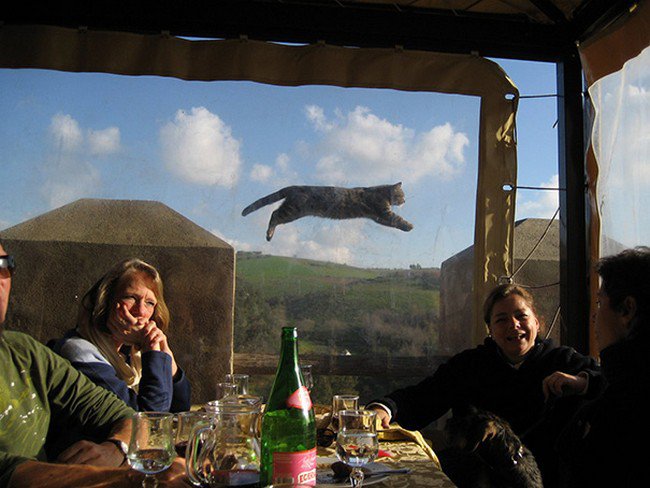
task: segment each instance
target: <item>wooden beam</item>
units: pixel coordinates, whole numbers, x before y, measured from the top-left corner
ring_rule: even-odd
[[[343,5],[338,2],[274,2],[255,0],[196,0],[189,2],[162,0],[153,8],[150,3],[121,0],[94,0],[90,2],[56,0],[16,3],[0,15],[0,21],[9,24],[40,24],[152,34],[166,33],[179,36],[213,38],[237,38],[241,36],[264,41],[307,43],[322,41],[335,45],[363,47],[387,47],[456,53],[476,53],[483,56],[556,61],[560,51],[570,40],[565,29],[552,24],[535,23],[523,16],[469,13],[449,10],[402,7],[398,9],[391,5],[348,2]]]

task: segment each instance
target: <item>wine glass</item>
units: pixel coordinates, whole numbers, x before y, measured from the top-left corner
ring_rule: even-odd
[[[175,449],[177,456],[185,458],[185,452],[192,429],[201,421],[205,421],[209,418],[208,413],[199,411],[187,411],[185,412],[181,412],[177,414],[177,422],[175,436]]]
[[[371,410],[341,410],[339,414],[339,428],[336,440],[336,454],[339,460],[351,467],[350,479],[352,488],[359,488],[363,485],[364,474],[361,468],[374,460],[378,453],[378,441],[376,429],[376,412]]]
[[[249,374],[236,374],[225,374],[225,382],[235,384],[237,388],[236,394],[248,394]]]
[[[300,369],[303,377],[304,385],[308,390],[310,394],[314,386],[314,380],[312,372],[312,364],[304,364],[300,366]]]
[[[332,400],[331,417],[331,426],[333,431],[337,433],[339,426],[338,417],[341,410],[354,410],[358,409],[358,404],[359,396],[357,395],[338,394],[333,396]]]
[[[127,455],[128,461],[132,468],[146,475],[141,485],[146,488],[154,488],[159,485],[154,475],[167,469],[171,466],[175,455],[174,446],[174,439],[172,431],[174,415],[170,413],[158,412],[137,412],[133,417],[131,438]]]
[[[237,386],[235,383],[227,382],[220,382],[216,384],[216,400],[219,400],[237,395]]]

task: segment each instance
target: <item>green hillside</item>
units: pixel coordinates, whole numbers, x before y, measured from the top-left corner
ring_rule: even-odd
[[[336,286],[342,286],[354,280],[366,280],[375,278],[381,274],[376,271],[332,263],[303,259],[274,256],[239,252],[237,256],[237,279],[258,287],[266,298],[270,299],[283,296],[317,292]]]
[[[401,270],[379,269],[366,269],[332,263],[251,253],[237,253],[236,311],[235,316],[236,351],[275,352],[278,328],[286,324],[301,327],[301,350],[326,353],[334,347],[357,353],[420,353],[435,348],[439,301],[439,270],[434,268]],[[352,342],[351,337],[363,339]]]
[[[423,269],[416,265],[408,269],[365,269],[319,261],[239,252],[237,256],[235,314],[235,350],[240,353],[277,354],[279,347],[279,329],[288,324],[299,328],[301,354],[349,354],[362,355],[425,356],[436,352],[439,302],[439,269]],[[354,391],[373,397],[394,387],[389,378],[328,377],[319,379],[316,395],[319,401],[328,402],[333,392]],[[269,383],[257,386],[263,389],[270,387],[271,378],[257,380]]]

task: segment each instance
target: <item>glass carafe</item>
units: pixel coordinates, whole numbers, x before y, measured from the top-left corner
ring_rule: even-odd
[[[236,487],[259,487],[260,461],[260,449],[258,431],[258,424],[260,412],[259,406],[232,402],[215,402],[205,421],[198,424],[191,433],[186,454],[187,475],[195,486],[215,488]]]

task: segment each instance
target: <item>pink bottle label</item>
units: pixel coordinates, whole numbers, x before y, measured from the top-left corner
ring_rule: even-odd
[[[307,410],[312,408],[312,404],[308,390],[305,386],[301,386],[288,397],[286,403],[288,407],[292,408],[303,409],[307,409]]]
[[[316,461],[317,455],[316,448],[304,451],[292,452],[273,452],[273,483],[284,483],[303,484],[313,486],[316,484]]]

